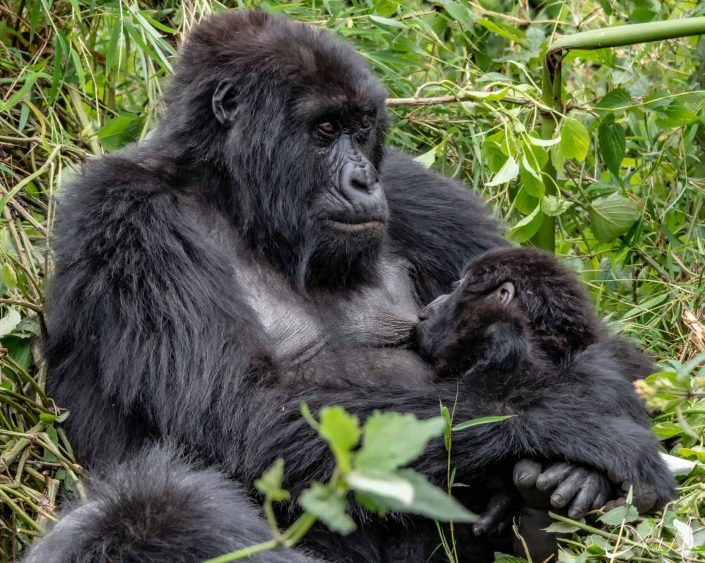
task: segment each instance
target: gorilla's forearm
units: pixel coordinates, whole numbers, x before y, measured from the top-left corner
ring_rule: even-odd
[[[455,434],[453,445],[453,463],[457,466],[459,479],[471,477],[504,460],[524,456],[550,460],[569,460],[634,483],[636,495],[643,490],[655,490],[661,505],[673,496],[673,481],[658,455],[658,444],[649,430],[622,416],[614,415],[579,401],[560,404],[559,398],[551,398],[503,422],[476,427]],[[410,412],[421,418],[438,416],[440,401],[451,407],[455,396],[450,387],[422,385],[401,389],[359,386],[309,389],[286,387],[269,390],[253,399],[245,440],[246,459],[237,461],[245,483],[255,478],[278,457],[284,458],[289,483],[302,485],[312,479],[323,481],[329,478],[333,469],[333,460],[326,444],[316,437],[300,414],[299,405],[305,401],[314,413],[324,406],[336,403],[363,420],[375,410]],[[447,474],[447,454],[442,439],[432,441],[414,466],[437,484],[442,484]],[[462,388],[455,409],[455,421],[461,421],[497,413],[474,397],[463,397]]]

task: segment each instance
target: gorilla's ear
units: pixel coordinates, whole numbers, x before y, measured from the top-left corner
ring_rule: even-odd
[[[232,125],[234,121],[234,114],[236,109],[235,96],[235,85],[233,81],[229,80],[223,80],[217,86],[212,98],[212,110],[216,118],[222,126],[228,127]]]

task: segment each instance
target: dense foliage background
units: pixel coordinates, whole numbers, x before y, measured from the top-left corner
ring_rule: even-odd
[[[696,0],[620,0],[334,1],[314,2],[227,2],[227,7],[253,5],[333,30],[361,51],[388,88],[394,125],[388,141],[418,156],[420,161],[481,191],[499,217],[511,226],[509,236],[519,243],[529,240],[546,214],[557,218],[557,252],[588,283],[599,311],[614,329],[633,338],[663,362],[664,370],[638,388],[657,412],[653,426],[669,452],[692,463],[684,465],[680,499],[662,513],[644,519],[627,510],[619,519],[570,525],[579,532],[564,544],[563,560],[695,561],[705,557],[705,374],[703,370],[705,287],[705,40],[692,38],[611,50],[575,51],[564,62],[566,117],[555,143],[543,147],[531,137],[541,117],[541,61],[552,36],[619,24],[705,15],[705,4]],[[13,560],[52,517],[59,489],[80,490],[80,473],[59,423],[65,416],[43,392],[44,370],[37,338],[41,334],[42,282],[52,266],[46,247],[59,191],[81,161],[115,150],[146,135],[160,112],[159,100],[181,38],[203,15],[226,6],[210,0],[158,1],[0,0],[0,309],[0,560]],[[559,171],[558,195],[550,195],[540,170],[549,158]]]

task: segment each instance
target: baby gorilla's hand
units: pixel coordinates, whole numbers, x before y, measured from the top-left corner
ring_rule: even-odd
[[[513,480],[522,497],[524,504],[533,508],[552,509],[567,509],[568,516],[574,519],[581,518],[591,511],[602,507],[609,499],[612,487],[606,476],[588,469],[565,462],[551,465],[544,469],[541,464],[532,460],[525,459],[518,462],[514,467]]]

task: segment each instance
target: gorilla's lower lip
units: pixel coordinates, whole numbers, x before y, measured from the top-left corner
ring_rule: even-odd
[[[368,231],[374,231],[378,230],[380,231],[384,229],[384,221],[376,220],[361,222],[347,222],[331,219],[327,219],[325,222],[328,226],[339,231],[354,233]]]

